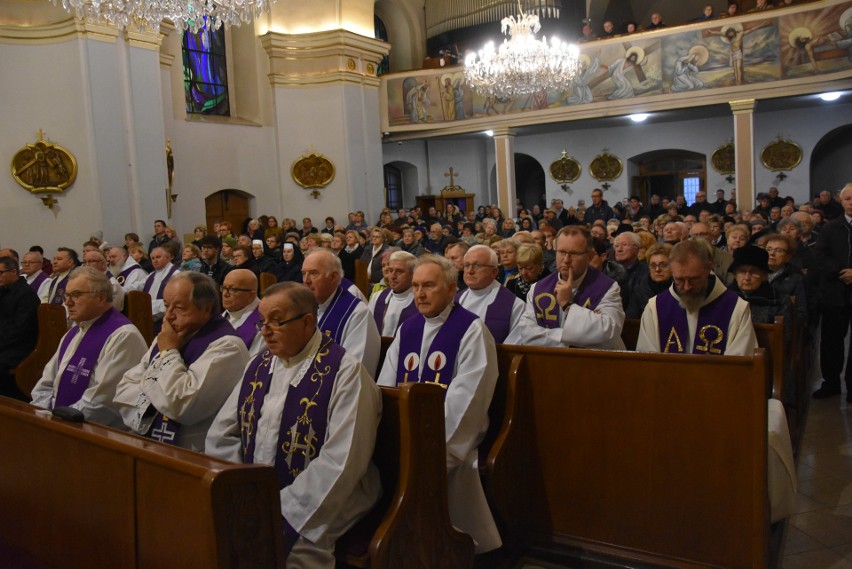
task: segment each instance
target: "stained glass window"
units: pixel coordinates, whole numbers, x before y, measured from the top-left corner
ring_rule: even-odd
[[[388,34],[387,29],[383,21],[378,16],[374,16],[374,32],[375,38],[387,42],[388,40]],[[389,72],[389,56],[385,55],[379,64],[377,71],[377,75],[381,75]]]
[[[205,28],[194,34],[188,30],[184,32],[182,48],[184,75],[186,109],[187,113],[211,115],[230,116],[224,28],[213,31]]]

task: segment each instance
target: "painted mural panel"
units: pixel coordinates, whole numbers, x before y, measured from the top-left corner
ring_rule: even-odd
[[[842,6],[831,7],[820,11],[799,13],[781,17],[779,24],[782,71],[785,78],[792,78],[833,72],[847,69],[852,61],[852,7]]]
[[[569,89],[559,92],[542,92],[515,98],[484,97],[472,91],[465,81],[460,67],[429,73],[419,72],[387,78],[388,125],[393,127],[454,122],[468,119],[664,94],[673,94],[757,84],[787,79],[852,70],[852,1],[839,5],[791,14],[769,13],[766,19],[744,22],[719,21],[718,25],[664,35],[649,39],[626,37],[619,43],[608,42],[598,45],[594,42],[581,45],[581,69]]]

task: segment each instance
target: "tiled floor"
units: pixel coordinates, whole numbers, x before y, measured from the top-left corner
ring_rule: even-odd
[[[811,400],[804,436],[801,444],[798,471],[798,495],[797,512],[790,520],[783,552],[782,568],[787,569],[852,569],[852,404],[845,403],[845,395],[824,400]]]

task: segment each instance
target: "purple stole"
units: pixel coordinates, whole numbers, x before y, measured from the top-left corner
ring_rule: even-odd
[[[397,364],[397,384],[411,382],[434,383],[446,389],[453,379],[456,359],[462,340],[470,326],[479,317],[458,305],[454,305],[448,317],[434,338],[428,349],[427,361],[421,374],[419,370],[421,347],[426,318],[419,314],[405,321],[399,330],[399,352]]]
[[[210,319],[179,351],[188,369],[206,350],[211,343],[223,337],[236,334],[232,326],[224,318],[217,314]],[[151,429],[146,433],[147,437],[169,444],[175,444],[180,424],[157,411]],[[160,353],[159,346],[155,343],[149,359],[149,364]]]
[[[50,299],[50,304],[57,305],[63,305],[65,298],[65,291],[68,279],[68,274],[61,278],[57,277],[58,282],[55,282],[51,285],[52,295]]]
[[[383,334],[384,318],[389,302],[388,297],[392,290],[388,288],[380,292],[378,298],[375,308],[374,317],[380,335],[392,336],[397,330],[391,331],[389,329],[390,334]],[[396,328],[398,330],[404,321],[418,313],[413,297],[411,303],[403,309],[400,313]]]
[[[257,306],[239,327],[235,329],[236,333],[244,342],[247,348],[250,348],[258,332],[255,324],[261,320],[261,314],[260,316]]]
[[[734,310],[739,299],[738,295],[727,289],[723,294],[699,310],[696,335],[693,341],[693,352],[714,355],[723,355],[726,349],[727,333]],[[688,325],[686,312],[668,288],[656,296],[659,342],[662,353],[687,353],[684,343],[688,338]]]
[[[44,272],[41,272],[30,284],[34,291],[38,292],[39,289],[42,283],[49,278]]]
[[[154,299],[158,300],[162,300],[165,287],[171,277],[177,270],[174,265],[170,264],[166,275],[160,284],[158,292]],[[143,290],[144,292],[149,294],[154,282],[157,272],[156,270],[147,277]]]
[[[361,300],[339,286],[332,298],[328,306],[319,320],[318,327],[325,336],[333,339],[336,343],[341,344],[343,339],[343,330],[349,318]]]
[[[492,334],[497,344],[502,344],[511,331],[511,319],[514,302],[517,296],[506,288],[502,286],[500,286],[492,303],[487,307],[484,322],[486,326]],[[465,291],[459,291],[455,297],[455,303],[460,304],[460,299]]]
[[[319,453],[325,441],[328,424],[328,408],[332,392],[345,350],[329,338],[323,336],[316,356],[297,386],[290,385],[284,404],[274,464],[280,488],[288,487]],[[272,379],[272,363],[275,357],[267,349],[251,361],[242,380],[238,402],[238,417],[240,428],[242,459],[244,464],[253,464],[256,433],[264,401]]]
[[[69,406],[79,401],[89,384],[89,379],[91,374],[98,362],[98,358],[109,336],[122,326],[132,323],[114,308],[110,308],[92,324],[80,342],[59,379],[54,405],[58,407]],[[61,362],[71,342],[79,332],[79,326],[74,326],[64,337],[59,347],[58,363]]]
[[[547,328],[559,328],[559,313],[561,309],[553,293],[560,274],[556,271],[535,284],[536,295],[533,300],[536,321],[538,325]],[[589,265],[582,283],[576,292],[573,303],[581,306],[594,311],[612,285],[614,280]]]
[[[139,265],[134,265],[120,272],[116,279],[119,284],[123,287],[126,281],[127,277],[136,270],[142,270]],[[145,292],[149,292],[151,284],[149,286],[147,279],[145,284],[148,290],[145,290]],[[153,283],[153,279],[151,279],[151,283]],[[163,288],[161,285],[161,289]]]

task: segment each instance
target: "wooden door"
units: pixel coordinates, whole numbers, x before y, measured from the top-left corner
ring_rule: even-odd
[[[239,190],[227,189],[212,194],[205,199],[207,233],[213,235],[214,224],[223,221],[228,221],[236,233],[240,232],[246,218],[250,217],[249,208],[249,195]]]

